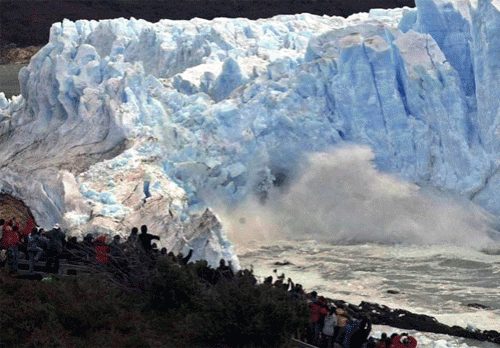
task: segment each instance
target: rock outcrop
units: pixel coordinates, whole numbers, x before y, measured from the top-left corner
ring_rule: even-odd
[[[404,330],[414,330],[435,333],[484,341],[492,342],[500,344],[500,333],[494,330],[471,330],[456,326],[449,326],[439,322],[433,317],[426,315],[418,314],[402,309],[392,309],[384,305],[380,305],[376,303],[362,302],[358,305],[350,304],[342,300],[330,300],[337,306],[344,307],[345,305],[349,314],[356,317],[367,316],[370,320],[372,324],[385,325]]]

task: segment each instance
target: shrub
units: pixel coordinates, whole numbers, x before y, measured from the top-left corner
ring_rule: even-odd
[[[146,292],[148,299],[148,308],[160,312],[165,313],[173,309],[184,309],[192,307],[192,300],[194,295],[201,290],[201,284],[192,266],[182,267],[168,259],[161,259],[146,286]]]
[[[231,347],[276,347],[280,346],[289,340],[293,333],[307,324],[309,319],[307,305],[302,301],[293,301],[288,292],[281,288],[262,284],[254,285],[250,278],[240,278],[231,282],[222,282],[195,297],[196,306],[189,320],[192,328],[196,335],[195,340],[210,343],[223,341]]]
[[[201,276],[208,270],[206,262],[201,261],[182,266],[166,259],[146,271],[147,279],[139,279],[145,284],[142,291],[127,292],[127,287],[119,286],[111,274],[97,273],[75,279],[51,277],[49,281],[35,282],[13,278],[0,268],[0,347],[118,347],[183,347],[204,346],[223,341],[232,347],[277,347],[285,344],[294,332],[308,324],[309,316],[305,301],[293,300],[288,292],[282,288],[266,284],[255,284],[251,272],[242,273],[230,280],[223,277],[215,285]]]
[[[213,286],[199,277],[207,266],[206,262],[200,261],[182,267],[167,259],[160,262],[145,288],[149,302],[147,308],[164,317],[163,326],[173,326],[181,341],[202,345],[224,342],[232,347],[277,347],[287,342],[298,329],[305,328],[309,322],[309,311],[305,301],[293,300],[288,292],[281,287],[262,284],[255,284],[252,272],[242,272],[232,280],[224,279]]]
[[[112,347],[151,347],[161,345],[153,343],[161,336],[149,327],[149,321],[134,304],[138,302],[134,296],[124,294],[104,279],[95,276],[74,280],[53,280],[49,282],[34,282],[12,278],[0,269],[0,328],[0,347]]]

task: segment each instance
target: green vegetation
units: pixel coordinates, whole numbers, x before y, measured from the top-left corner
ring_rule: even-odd
[[[108,273],[104,272],[74,279],[53,277],[41,282],[23,280],[10,277],[5,269],[0,269],[0,347],[201,347],[208,347],[213,344],[223,342],[231,347],[282,347],[287,345],[292,334],[305,328],[309,319],[306,301],[292,299],[287,291],[282,288],[264,284],[254,284],[252,274],[248,271],[240,272],[233,280],[221,281],[212,286],[198,276],[206,266],[206,262],[200,261],[182,267],[165,258],[153,269],[150,277],[133,292],[119,286]]]

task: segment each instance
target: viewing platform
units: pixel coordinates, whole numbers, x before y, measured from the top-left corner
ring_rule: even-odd
[[[86,265],[70,263],[66,262],[60,262],[59,271],[56,273],[51,270],[45,267],[45,261],[39,261],[35,264],[34,273],[39,274],[43,276],[52,274],[54,275],[76,277],[80,276],[84,274],[89,274],[93,271],[91,267]],[[20,259],[18,266],[18,275],[27,275],[29,268],[29,261],[25,259]],[[0,263],[0,266],[6,266],[6,262],[4,263]]]

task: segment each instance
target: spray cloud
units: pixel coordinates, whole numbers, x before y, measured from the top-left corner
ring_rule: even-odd
[[[342,243],[369,242],[388,244],[401,243],[422,245],[435,244],[466,245],[480,247],[491,241],[488,236],[483,211],[469,202],[420,188],[416,185],[403,181],[392,175],[379,172],[373,163],[374,155],[370,147],[353,145],[329,150],[325,152],[311,154],[307,160],[307,170],[284,191],[276,189],[271,191],[265,204],[250,200],[238,207],[227,210],[216,209],[231,240],[235,243],[282,239],[312,239]]]

